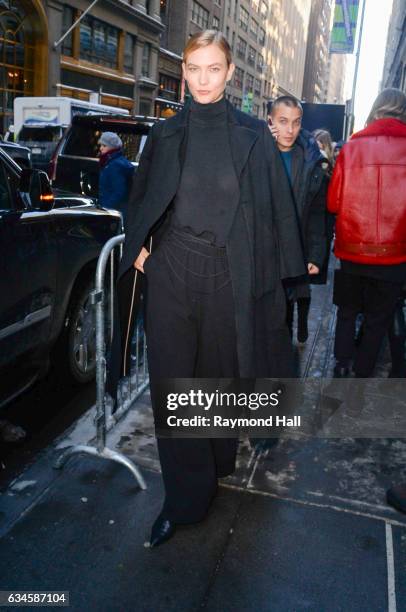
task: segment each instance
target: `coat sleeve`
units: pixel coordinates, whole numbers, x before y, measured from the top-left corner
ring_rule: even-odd
[[[288,179],[277,147],[267,125],[264,123],[264,145],[266,153],[271,189],[271,202],[276,234],[279,250],[280,279],[297,277],[306,274],[305,260],[301,235],[297,213]]]
[[[337,159],[336,163],[329,186],[328,192],[327,205],[329,213],[338,214],[340,206],[342,197],[344,158],[345,153],[343,149],[339,155]]]
[[[322,175],[320,186],[310,205],[309,212],[309,216],[306,231],[307,258],[308,262],[316,265],[321,268],[325,260],[327,248],[326,225],[326,221],[327,213],[326,209],[327,189],[328,184],[327,177],[321,169]]]
[[[119,269],[119,277],[131,267],[132,263],[139,253],[134,251],[134,236],[136,235],[139,219],[139,214],[142,214],[142,204],[147,189],[150,169],[152,162],[156,136],[155,131],[159,124],[155,124],[151,129],[141,155],[139,165],[136,171],[133,179],[131,191],[128,199],[127,216],[125,223],[125,239],[123,251]]]
[[[152,125],[152,127],[146,141],[142,152],[137,170],[135,172],[130,193],[128,200],[128,218],[127,222],[126,233],[131,234],[134,224],[137,211],[141,204],[147,188],[149,171],[152,161],[155,136],[155,131],[159,124]]]

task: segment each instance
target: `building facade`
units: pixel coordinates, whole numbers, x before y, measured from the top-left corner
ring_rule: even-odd
[[[267,27],[270,43],[268,48],[266,81],[268,94],[272,99],[280,95],[289,94],[301,99],[302,94],[309,20],[311,7],[311,0],[272,0],[270,16]]]
[[[330,53],[329,56],[327,66],[327,73],[325,81],[324,99],[323,101],[330,104],[345,104],[345,77],[347,62],[347,55],[345,54]]]
[[[313,0],[311,5],[305,63],[302,97],[304,101],[312,103],[321,103],[326,102],[326,90],[328,86],[329,56],[330,28],[332,13],[332,0]]]
[[[97,93],[100,102],[142,114],[152,114],[154,110],[154,101],[158,91],[158,60],[161,34],[164,29],[160,16],[160,0],[100,0],[81,22],[59,45],[55,46],[62,36],[89,5],[89,0],[0,0],[0,34],[3,55],[0,62],[3,78],[0,89],[2,100],[0,119],[3,132],[12,121],[13,99],[20,95],[51,96],[61,95],[89,100],[91,94]]]
[[[267,26],[270,14],[269,1],[263,0],[224,0],[224,16],[222,26],[222,30],[230,44],[233,52],[234,61],[236,66],[233,79],[227,89],[227,97],[236,107],[257,116],[262,117],[266,116],[266,103],[268,94],[266,90],[265,79],[267,67],[266,61],[269,38],[267,34]]]
[[[406,93],[406,0],[393,0],[392,12],[390,20],[387,39],[387,43],[382,82],[384,87],[395,87],[401,89]]]

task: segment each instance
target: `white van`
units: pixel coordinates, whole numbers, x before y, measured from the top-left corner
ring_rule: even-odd
[[[47,169],[51,157],[59,141],[75,115],[104,114],[111,114],[129,116],[128,110],[101,104],[84,101],[66,97],[17,97],[14,101],[14,137],[16,142],[31,149],[32,166],[39,168]]]

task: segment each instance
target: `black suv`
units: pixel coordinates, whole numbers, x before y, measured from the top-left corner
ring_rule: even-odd
[[[4,151],[22,168],[28,168],[32,167],[31,154],[31,150],[27,147],[22,146],[16,143],[8,141],[0,140],[0,149]]]
[[[31,152],[32,165],[36,168],[47,171],[53,154],[60,140],[68,126],[58,125],[53,125],[41,124],[39,125],[24,125],[18,135],[18,143],[22,146],[28,148]]]
[[[124,155],[137,167],[139,159],[148,134],[151,127],[158,119],[152,117],[113,115],[75,115],[72,120],[72,124],[62,138],[51,160],[48,173],[54,187],[65,189],[76,193],[98,198],[99,167],[98,152],[98,142],[102,132],[109,131],[117,133],[123,142]]]
[[[94,317],[89,297],[93,287],[96,263],[102,247],[108,239],[122,231],[121,215],[115,211],[99,210],[92,199],[52,190],[47,175],[39,170],[22,169],[0,149],[0,405],[4,404],[30,385],[41,374],[46,372],[51,354],[65,359],[63,367],[77,382],[88,382],[95,375],[95,356]]]

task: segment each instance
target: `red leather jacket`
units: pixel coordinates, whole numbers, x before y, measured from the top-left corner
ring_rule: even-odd
[[[389,118],[376,120],[363,130],[354,134],[339,155],[328,190],[328,210],[336,215],[336,237],[334,251],[338,258],[362,264],[390,265],[406,262],[406,124],[396,119]]]

